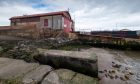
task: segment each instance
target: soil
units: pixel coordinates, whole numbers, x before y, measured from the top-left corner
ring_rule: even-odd
[[[105,49],[93,48],[92,51],[93,51],[97,54],[98,58],[98,64],[99,74],[100,84],[113,84],[111,83],[116,84],[139,84],[140,82],[140,73],[139,75],[140,71],[140,53],[135,51],[123,51],[117,50]]]

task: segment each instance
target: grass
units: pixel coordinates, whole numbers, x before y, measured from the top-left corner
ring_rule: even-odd
[[[21,79],[22,78],[15,78],[13,79],[2,79],[4,80],[0,79],[0,84],[22,84]]]
[[[87,49],[93,47],[89,45],[77,44],[67,44],[69,45],[64,45],[57,48],[50,48],[53,49],[61,50],[74,51],[79,51],[81,49]]]
[[[31,46],[29,45],[25,42],[26,43],[20,43],[22,44],[18,43],[21,41],[17,42],[13,42],[13,44],[9,42],[12,42],[10,41],[0,41],[0,56],[2,57],[6,57],[16,59],[22,59],[26,61],[27,62],[35,62],[34,57],[34,56],[38,55],[38,52],[36,47],[35,46]]]

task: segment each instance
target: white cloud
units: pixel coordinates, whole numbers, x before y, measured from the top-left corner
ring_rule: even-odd
[[[128,27],[131,29],[139,29],[140,31],[140,8],[139,10],[140,1],[138,0],[126,0],[128,1],[122,0],[113,0],[115,1],[109,0],[42,0],[37,3],[35,2],[31,3],[24,2],[24,3],[18,0],[9,4],[8,1],[10,1],[11,0],[6,0],[7,2],[1,2],[4,4],[0,6],[0,25],[7,25],[9,24],[9,20],[8,19],[13,16],[21,15],[26,14],[31,14],[47,12],[54,11],[59,11],[66,10],[69,8],[70,8],[70,12],[73,19],[75,18],[75,25],[77,30],[79,29],[90,30],[97,30],[101,29],[103,30],[108,29],[112,30],[113,29],[119,29]],[[46,7],[36,8],[32,7],[32,5],[39,5],[37,4],[42,4],[46,5]],[[117,24],[117,28],[116,26]],[[29,0],[26,0],[27,1]]]
[[[5,4],[4,6],[0,6],[0,10],[3,10],[1,11],[0,12],[0,25],[9,25],[10,22],[9,19],[10,18],[14,16],[20,16],[24,14],[34,14],[38,13],[49,12],[47,10],[43,9],[42,10],[33,8],[29,6],[22,4],[13,4],[13,6],[12,6],[9,4]]]

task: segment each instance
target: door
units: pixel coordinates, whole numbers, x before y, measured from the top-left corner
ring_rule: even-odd
[[[44,26],[47,27],[48,27],[48,19],[44,19]]]

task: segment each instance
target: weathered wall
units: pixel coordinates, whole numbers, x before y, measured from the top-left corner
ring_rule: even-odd
[[[71,22],[68,18],[64,17],[64,24],[63,28],[64,26],[64,31],[67,32],[71,32],[72,30],[72,23],[73,25],[72,20]]]
[[[6,27],[0,30],[0,35],[14,36],[18,37],[31,38],[38,38],[39,37],[38,28],[37,30],[36,25],[28,25],[26,26],[17,26],[9,28],[9,29]]]
[[[54,16],[53,19],[53,29],[63,29],[62,26],[62,16],[60,15],[56,15],[58,16]]]
[[[52,16],[48,16],[44,17],[40,17],[40,22],[39,25],[40,23],[40,28],[52,28]],[[44,24],[44,20],[47,19],[48,19],[48,27],[45,27]]]
[[[40,28],[47,28],[58,29],[62,29],[62,16],[60,15],[56,15],[54,16],[48,16],[42,17],[40,18],[40,22],[39,25],[40,23]],[[48,26],[44,26],[44,20],[47,19],[48,19]]]
[[[24,25],[35,24],[39,22],[40,22],[40,17],[34,17],[32,18],[28,18],[16,19],[11,20],[11,26],[17,26]]]

